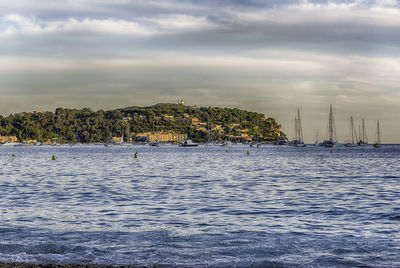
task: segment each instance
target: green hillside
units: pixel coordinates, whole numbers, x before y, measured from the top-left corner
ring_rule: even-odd
[[[204,107],[188,106],[177,104],[158,104],[148,107],[130,107],[106,111],[93,111],[88,108],[80,109],[71,109],[57,108],[54,113],[37,111],[30,113],[19,113],[4,117],[0,116],[0,136],[16,136],[21,141],[34,139],[42,142],[53,141],[70,143],[75,142],[105,142],[114,136],[134,137],[136,133],[153,132],[165,132],[186,133],[190,139],[195,141],[220,140],[245,141],[246,140],[273,141],[286,136],[280,130],[280,125],[272,118],[266,118],[263,114],[236,109],[213,107]]]

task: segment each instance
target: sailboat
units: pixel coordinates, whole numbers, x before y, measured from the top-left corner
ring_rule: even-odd
[[[358,145],[360,146],[364,146],[368,144],[368,140],[367,135],[365,124],[364,117],[362,120],[362,127],[359,128],[359,140]]]
[[[300,111],[298,108],[298,114],[296,118],[295,116],[295,138],[292,142],[292,145],[295,147],[305,147],[305,145],[303,139],[303,135],[301,122],[300,115]]]
[[[351,129],[351,141],[345,141],[344,146],[349,147],[354,147],[358,145],[356,144],[358,143],[354,142],[358,140],[357,135],[354,124],[353,118],[351,115],[351,121],[350,125]]]
[[[319,136],[318,138],[318,128],[316,131],[316,140],[314,144],[314,146],[318,146],[318,142],[319,144],[318,140]]]
[[[335,147],[337,143],[336,140],[336,132],[333,115],[332,106],[333,105],[330,105],[329,122],[328,129],[329,127],[328,133],[329,131],[329,139],[324,141],[323,144],[324,147]]]
[[[377,140],[375,144],[373,146],[376,148],[380,148],[381,146],[380,130],[379,119],[377,122]]]

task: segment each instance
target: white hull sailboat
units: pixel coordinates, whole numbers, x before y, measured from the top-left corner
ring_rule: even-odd
[[[373,145],[375,149],[376,148],[380,148],[381,146],[380,130],[379,119],[377,122],[377,140],[375,144]]]
[[[296,118],[295,116],[295,138],[291,143],[292,146],[297,147],[305,147],[305,144],[303,140],[303,135],[301,121],[300,115],[300,111],[298,108],[298,114]]]
[[[328,129],[329,127],[328,133],[329,131],[329,139],[324,141],[323,144],[324,147],[336,147],[337,142],[336,139],[336,132],[333,115],[332,106],[333,105],[330,105],[329,122]]]
[[[368,144],[368,140],[367,135],[365,124],[364,117],[362,120],[362,125],[363,126],[359,127],[359,140],[357,144],[360,146],[364,146]]]
[[[345,141],[344,146],[349,147],[355,147],[359,145],[354,141],[356,141],[358,140],[357,135],[354,124],[353,118],[351,115],[351,121],[350,125],[351,131],[351,140],[349,141]]]

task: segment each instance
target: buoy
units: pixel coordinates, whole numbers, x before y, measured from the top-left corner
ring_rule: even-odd
[[[330,153],[333,153],[333,150],[330,150]]]
[[[12,154],[12,157],[15,157],[15,154]]]
[[[53,162],[55,159],[56,161],[56,158],[54,154],[52,157]]]
[[[138,152],[136,152],[135,151],[134,158],[137,158],[138,156]]]
[[[248,149],[247,154],[248,156],[250,153]]]
[[[225,151],[228,152],[228,150]]]

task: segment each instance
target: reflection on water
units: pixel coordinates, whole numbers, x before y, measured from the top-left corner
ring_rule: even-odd
[[[387,146],[377,150],[371,147],[357,148],[338,148],[333,151],[315,147],[295,148],[284,146],[267,146],[256,148],[241,146],[225,147],[200,146],[196,148],[133,146],[115,146],[43,147],[0,148],[0,218],[2,225],[0,232],[0,260],[34,262],[157,265],[240,267],[252,265],[262,267],[270,265],[301,267],[307,266],[336,267],[366,265],[385,267],[400,266],[400,239],[399,232],[400,220],[396,218],[400,213],[400,146]],[[51,160],[51,155],[56,155],[56,161]],[[132,157],[137,150],[139,158]]]

